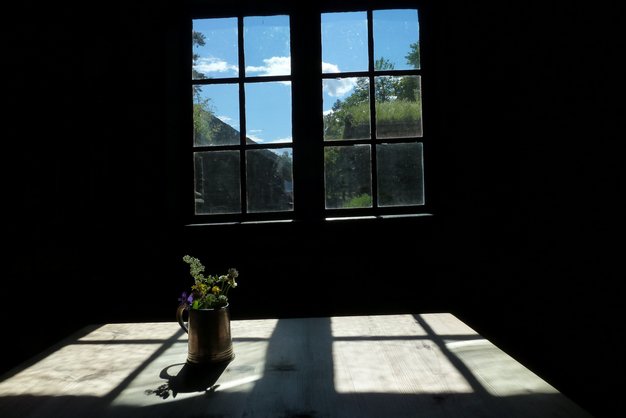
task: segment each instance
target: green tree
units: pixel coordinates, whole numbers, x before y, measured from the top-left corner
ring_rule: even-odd
[[[192,47],[199,46],[205,46],[206,42],[206,37],[202,32],[192,31]],[[195,65],[199,58],[198,54],[194,53],[192,55],[192,77],[195,79],[203,79],[208,78],[204,74],[199,72],[195,69]]]
[[[370,100],[370,88],[369,77],[359,77],[350,96],[343,100],[338,99],[334,104],[330,113],[324,117],[324,136],[326,140],[364,138],[369,136],[370,120],[369,104]],[[385,76],[376,78],[374,95],[377,102],[384,102],[391,101],[398,92],[399,82],[395,77]],[[381,71],[394,69],[394,64],[382,57],[375,61],[375,69]]]
[[[420,79],[416,76],[375,76],[374,95],[376,103],[378,137],[385,135],[395,136],[399,134],[411,136],[418,135],[421,131],[421,108]],[[365,207],[371,205],[371,196],[367,185],[362,184],[355,179],[369,178],[369,174],[362,170],[370,170],[369,165],[359,164],[351,147],[327,147],[325,154],[326,180],[325,184],[327,203],[332,207]],[[328,140],[369,138],[370,120],[370,91],[369,78],[361,77],[357,81],[351,95],[342,100],[337,100],[332,107],[332,112],[324,116],[324,138]],[[419,68],[419,43],[410,44],[410,50],[406,57],[407,63],[415,68]],[[374,62],[375,71],[390,71],[396,68],[390,60],[381,57]],[[368,161],[367,156],[362,156],[363,160]]]
[[[416,43],[411,44],[409,53],[405,56],[406,61],[407,59],[407,64],[411,65],[416,69],[420,69],[420,53],[419,42],[414,42]]]
[[[398,78],[391,76],[380,76],[375,78],[375,99],[377,103],[388,102],[397,97],[399,85]],[[374,65],[375,71],[386,71],[395,69],[395,65],[387,59],[382,57],[375,61]]]
[[[202,90],[202,86],[198,85],[192,85],[193,103],[193,108],[194,144],[199,145],[205,145],[211,142],[216,127],[214,123],[215,117],[210,103],[210,99],[201,97]],[[206,37],[202,32],[192,31],[192,47],[203,46],[206,44]],[[192,53],[192,79],[206,79],[206,76],[195,68],[199,58],[199,54]]]
[[[414,101],[420,101],[420,88],[421,88],[418,77],[403,77],[399,83],[397,96],[399,100]],[[404,57],[409,65],[416,69],[420,69],[420,56],[419,41],[414,43],[410,44],[410,52]]]

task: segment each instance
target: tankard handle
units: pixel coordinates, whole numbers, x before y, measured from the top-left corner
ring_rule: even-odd
[[[188,328],[183,319],[184,312],[189,308],[186,304],[180,304],[178,308],[176,313],[176,317],[179,324],[182,329],[187,333],[188,333]]]

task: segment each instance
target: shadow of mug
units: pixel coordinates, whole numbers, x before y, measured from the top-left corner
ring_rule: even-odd
[[[178,393],[211,392],[220,386],[215,384],[231,361],[225,361],[223,362],[216,362],[209,364],[201,364],[179,363],[168,366],[161,370],[159,377],[168,381],[154,390],[146,390],[145,395],[156,395],[166,400],[170,395],[175,398]],[[170,374],[170,369],[183,365],[179,372],[174,375]]]

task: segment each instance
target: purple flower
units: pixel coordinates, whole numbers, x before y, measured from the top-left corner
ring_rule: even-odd
[[[183,292],[181,296],[181,297],[178,298],[179,303],[190,304],[193,302],[193,295],[191,294],[187,295],[187,292]]]

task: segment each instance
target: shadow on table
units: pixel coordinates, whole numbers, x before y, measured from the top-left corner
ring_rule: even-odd
[[[166,383],[153,390],[146,390],[146,395],[156,395],[166,400],[170,395],[175,398],[178,393],[207,392],[212,392],[220,386],[215,384],[230,362],[226,361],[218,363],[206,365],[197,365],[189,363],[180,363],[171,365],[163,369],[160,374],[160,378],[167,379]],[[182,365],[183,366],[177,374],[171,375],[170,370]]]
[[[194,414],[205,416],[209,409],[213,416],[268,416],[286,418],[326,417],[343,418],[415,417],[419,416],[436,417],[464,416],[469,417],[501,416],[525,418],[591,417],[558,393],[521,393],[505,396],[492,393],[456,353],[450,350],[449,341],[465,341],[477,338],[471,335],[440,335],[418,314],[413,319],[424,335],[352,335],[352,329],[334,330],[330,318],[311,318],[304,322],[290,319],[279,320],[268,338],[252,337],[245,341],[262,343],[247,348],[242,343],[240,360],[262,357],[263,369],[257,370],[242,362],[230,368],[234,377],[249,377],[245,382],[255,384],[235,390],[225,390],[227,378],[221,387],[216,382],[228,370],[228,362],[207,367],[178,362],[163,368],[159,374],[163,384],[156,388],[145,391],[145,397],[175,398],[179,393],[198,393],[210,396],[181,396],[174,402],[149,402],[145,399],[137,399],[133,390],[125,391],[140,374],[172,345],[180,342],[180,331],[169,338],[111,391],[102,396],[72,395],[70,391],[41,390],[17,387],[0,396],[0,416],[4,418],[79,416],[104,418],[180,416],[182,410],[187,417]],[[359,357],[371,358],[369,341],[378,341],[402,348],[395,340],[413,341],[412,347],[435,368],[445,361],[468,386],[458,393],[445,386],[431,392],[409,393],[399,391],[379,392],[380,384],[359,391],[348,386],[355,378],[345,374],[351,369],[342,369],[342,362],[354,358],[357,365],[367,372],[370,365]],[[453,376],[444,375],[440,378],[446,385]],[[109,344],[125,344],[129,341],[117,341]],[[128,396],[118,402],[117,398],[124,394]],[[434,351],[441,353],[434,357],[430,357]],[[84,340],[83,345],[95,343]],[[101,381],[96,375],[93,382]],[[375,377],[376,373],[364,373]],[[342,370],[344,375],[335,375]],[[144,341],[151,344],[155,340]]]

